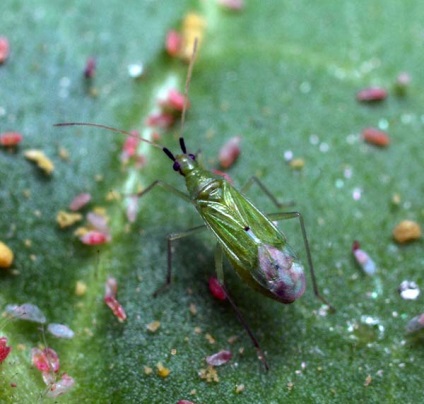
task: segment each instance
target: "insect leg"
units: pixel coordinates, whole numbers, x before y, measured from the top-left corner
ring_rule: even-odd
[[[146,188],[142,191],[136,194],[139,198],[144,196],[153,189],[157,186],[161,187],[173,193],[174,194],[187,202],[191,203],[191,200],[188,195],[187,195],[181,191],[174,187],[166,183],[159,180],[157,180],[152,183]]]
[[[241,189],[241,193],[246,193],[255,182],[274,204],[277,208],[282,208],[291,206],[295,205],[293,201],[285,202],[280,202],[258,177],[254,176],[253,175]]]
[[[223,253],[222,249],[218,243],[216,245],[214,259],[215,257],[215,268],[217,276],[219,282],[223,285],[224,281],[223,262]]]
[[[223,278],[224,280],[223,267],[223,255],[222,248],[217,243],[215,251],[215,266],[218,280],[225,294],[227,299],[235,312],[237,317],[239,321],[245,329],[252,341],[256,349],[257,349],[258,357],[261,360],[265,367],[266,371],[270,370],[264,354],[260,346],[258,341],[244,317],[240,310],[229,295],[228,291],[224,285]]]
[[[236,314],[237,318],[244,328],[248,334],[250,338],[258,353],[258,357],[264,365],[266,371],[270,370],[267,362],[264,354],[261,348],[257,339],[253,333],[250,327],[244,318],[244,317],[239,309],[230,296],[225,286],[221,284],[221,286],[225,292],[227,298]]]
[[[287,220],[295,218],[298,218],[300,225],[303,239],[307,255],[307,259],[312,281],[313,287],[314,292],[318,299],[320,299],[324,304],[328,305],[330,309],[334,312],[335,308],[320,294],[316,278],[310,249],[305,227],[303,217],[300,212],[278,212],[280,213],[267,214],[268,218],[272,220]]]
[[[165,283],[154,292],[153,295],[155,297],[160,293],[170,286],[172,279],[172,245],[173,241],[189,236],[195,233],[206,229],[206,225],[201,225],[196,227],[195,227],[179,233],[172,233],[167,235],[167,273]]]
[[[179,239],[189,236],[194,233],[201,230],[206,229],[205,225],[201,225],[183,232],[169,234],[167,237],[167,273],[165,283],[153,293],[154,298],[171,284],[172,278],[172,242]],[[160,187],[166,190],[171,192],[182,199],[187,202],[192,203],[191,199],[186,194],[174,187],[166,183],[159,180],[156,180],[146,188],[142,191],[137,194],[138,197],[143,197],[149,192],[156,187]]]

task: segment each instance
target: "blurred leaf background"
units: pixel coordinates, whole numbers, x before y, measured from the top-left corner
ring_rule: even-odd
[[[423,79],[424,9],[418,0],[396,1],[248,1],[241,12],[224,11],[213,0],[160,2],[151,0],[92,2],[2,0],[0,7],[0,34],[10,40],[11,56],[0,68],[0,131],[19,131],[26,137],[17,151],[0,150],[0,238],[14,250],[16,256],[13,268],[0,274],[0,305],[29,302],[40,306],[50,321],[68,324],[78,334],[70,341],[54,339],[33,324],[0,320],[1,331],[14,349],[0,368],[0,402],[27,403],[44,400],[45,387],[38,371],[31,366],[30,347],[46,343],[59,353],[62,370],[76,379],[76,387],[57,402],[127,402],[172,403],[184,398],[197,403],[344,402],[348,399],[363,402],[418,402],[422,399],[423,345],[405,340],[406,321],[423,311],[421,296],[417,301],[403,301],[395,290],[405,278],[423,285],[422,241],[400,247],[392,241],[391,230],[403,218],[422,222],[424,183],[422,157],[424,111]],[[184,131],[191,151],[201,150],[206,167],[216,167],[219,148],[230,136],[242,135],[242,156],[229,172],[239,186],[255,173],[283,200],[294,200],[305,218],[320,287],[339,312],[325,315],[310,288],[296,304],[284,307],[251,291],[226,267],[227,286],[265,349],[272,371],[265,373],[248,338],[227,304],[215,301],[208,292],[207,279],[214,273],[212,238],[208,233],[178,242],[174,259],[174,282],[171,289],[154,300],[152,293],[164,280],[166,268],[165,235],[201,224],[193,209],[164,192],[156,191],[141,201],[137,222],[128,226],[123,204],[105,201],[109,191],[123,192],[129,178],[118,157],[125,137],[89,128],[55,129],[52,124],[65,121],[98,122],[129,130],[141,128],[159,87],[171,77],[177,77],[179,89],[183,89],[187,66],[163,53],[166,32],[179,26],[190,10],[204,17],[207,25],[190,86],[191,105]],[[111,219],[113,242],[101,247],[85,247],[68,231],[59,230],[54,218],[78,193],[91,192],[95,205],[106,206]],[[156,149],[148,149],[148,165],[136,175],[142,187],[158,178],[183,189],[182,179],[173,172],[169,161]],[[204,357],[226,347],[235,354],[231,363],[218,369],[219,383],[206,383],[197,373],[205,366]],[[121,325],[103,302],[104,282],[109,274],[118,279],[118,297],[128,313],[128,320]],[[357,238],[379,266],[377,276],[364,276],[351,257],[351,243]],[[363,144],[358,134],[367,125],[388,129],[392,142],[386,150]],[[26,149],[41,149],[55,162],[55,172],[49,178],[22,157]],[[376,105],[359,105],[354,93],[367,86],[384,86],[391,93],[387,100]],[[89,56],[96,57],[97,69],[93,84],[98,96],[91,96],[83,79],[84,64]],[[297,225],[283,222],[282,227],[300,257],[305,257]],[[402,70],[413,79],[405,97],[396,97],[391,87]],[[254,187],[248,194],[263,211],[273,211],[273,205]],[[306,162],[301,172],[290,169],[283,156],[288,150]],[[128,65],[141,62],[146,68],[145,76],[137,81],[128,76]],[[74,295],[77,280],[87,283],[88,291],[82,298]],[[158,361],[172,371],[166,379],[155,374]],[[146,325],[155,319],[162,323],[157,333],[147,332]],[[174,151],[177,144],[172,133],[162,139]],[[69,150],[69,161],[59,157],[59,148]],[[391,203],[394,193],[401,197],[398,206]],[[195,317],[189,311],[190,303],[198,308]],[[205,336],[208,332],[217,341],[212,345]],[[145,374],[145,365],[154,369],[152,375]],[[227,340],[234,335],[239,337],[231,346]]]

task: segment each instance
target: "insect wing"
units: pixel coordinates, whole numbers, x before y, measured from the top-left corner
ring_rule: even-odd
[[[303,294],[305,286],[303,270],[295,255],[287,245],[285,236],[274,226],[272,222],[247,199],[227,182],[223,180],[217,180],[204,189],[199,195],[196,201],[196,205],[199,212],[208,226],[214,233],[227,256],[237,272],[251,287],[268,296],[284,303],[290,303]]]
[[[224,250],[232,262],[247,269],[252,267],[257,262],[257,254],[252,254],[253,251],[257,249],[254,242],[245,231],[245,227],[254,223],[256,225],[260,223],[270,231],[275,232],[277,231],[270,221],[260,212],[242,195],[237,191],[226,181],[222,179],[218,179],[212,183],[199,194],[196,202],[196,206],[200,214],[208,226],[213,232],[218,239]]]

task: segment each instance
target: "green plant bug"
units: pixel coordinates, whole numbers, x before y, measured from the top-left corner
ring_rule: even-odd
[[[333,310],[332,306],[319,292],[303,218],[299,212],[280,212],[266,215],[259,210],[244,194],[255,182],[279,209],[283,206],[257,177],[252,177],[240,192],[224,178],[209,171],[201,166],[196,155],[188,151],[182,133],[186,109],[186,104],[182,112],[180,137],[179,142],[181,153],[174,155],[169,149],[133,133],[100,124],[88,123],[59,123],[54,126],[92,126],[134,137],[155,147],[160,148],[173,163],[173,170],[183,177],[187,190],[187,194],[160,180],[155,181],[138,194],[138,198],[144,196],[154,189],[160,187],[171,192],[195,207],[203,220],[204,224],[180,233],[168,234],[167,239],[167,274],[165,284],[154,293],[155,296],[172,282],[172,244],[175,240],[183,238],[208,228],[214,235],[217,241],[215,253],[215,266],[218,279],[239,320],[245,328],[257,350],[259,357],[268,371],[269,366],[256,338],[224,286],[223,258],[224,254],[241,279],[253,289],[266,296],[284,304],[292,303],[304,294],[306,283],[303,267],[289,245],[285,235],[271,222],[298,218],[307,255],[307,259],[315,295]],[[185,98],[186,102],[196,51],[196,42],[188,71],[185,89]]]

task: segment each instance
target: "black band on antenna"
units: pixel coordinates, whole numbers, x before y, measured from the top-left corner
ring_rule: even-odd
[[[164,149],[162,149],[167,156],[173,161],[175,161],[175,158],[171,151],[165,147],[162,148]]]
[[[186,154],[187,152],[184,139],[185,138],[181,137],[179,139],[180,146],[183,153]]]

